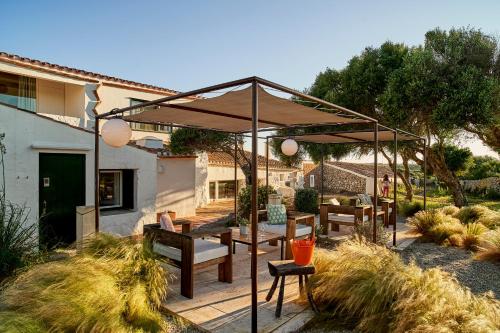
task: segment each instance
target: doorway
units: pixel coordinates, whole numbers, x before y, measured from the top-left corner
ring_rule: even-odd
[[[76,239],[76,207],[85,205],[85,155],[78,154],[39,153],[39,239],[40,247],[50,249],[59,246],[64,246],[73,243]]]

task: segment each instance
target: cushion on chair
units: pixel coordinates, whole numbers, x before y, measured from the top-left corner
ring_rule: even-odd
[[[369,206],[373,205],[373,203],[370,195],[366,194],[358,194],[357,197],[359,201],[360,205],[364,205]]]
[[[328,216],[328,220],[336,221],[341,222],[350,222],[354,223],[355,219],[355,216],[353,215],[347,214],[343,214],[329,213]],[[363,217],[363,221],[365,221],[365,222],[369,220],[369,216],[365,215]]]
[[[380,206],[377,206],[377,211],[381,211],[384,209]],[[390,206],[388,209],[388,213],[391,214],[392,213],[392,209]]]
[[[221,244],[217,242],[209,241],[201,239],[194,239],[194,264],[205,262],[214,259],[218,258],[223,257],[229,254],[229,249],[227,245]],[[154,252],[176,261],[181,261],[181,250],[173,247],[167,246],[157,242],[153,242],[153,250]]]
[[[261,225],[260,230],[286,236],[286,224],[271,224],[267,222],[262,222],[258,224]],[[299,237],[311,234],[312,230],[312,227],[308,225],[300,224],[296,224],[296,228],[295,237]]]
[[[276,205],[268,204],[267,207],[267,211],[268,223],[271,224],[286,224],[287,220],[286,209],[284,205],[280,204],[281,205]]]

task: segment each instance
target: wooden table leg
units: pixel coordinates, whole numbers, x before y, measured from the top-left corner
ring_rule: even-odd
[[[303,276],[301,275],[299,275],[299,293],[302,294],[303,292]]]
[[[270,301],[271,300],[273,295],[275,291],[279,280],[279,276],[275,276],[274,280],[273,281],[272,285],[269,291],[267,296],[266,297],[266,301]]]
[[[281,315],[283,299],[284,295],[285,281],[285,276],[284,274],[281,278],[281,282],[280,287],[278,298],[275,315],[276,317],[280,317]]]
[[[235,254],[236,244],[237,243],[233,241],[233,254]]]

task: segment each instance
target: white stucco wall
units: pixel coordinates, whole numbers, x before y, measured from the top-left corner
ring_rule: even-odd
[[[37,223],[38,213],[38,188],[39,184],[38,175],[38,154],[42,152],[84,154],[86,158],[86,181],[85,196],[87,205],[94,205],[94,173],[93,134],[64,125],[51,120],[42,118],[31,113],[0,105],[0,133],[6,133],[5,142],[7,153],[5,157],[6,193],[9,200],[20,204],[24,204],[31,209],[29,223]],[[104,169],[136,169],[136,209],[118,214],[109,214],[101,217],[101,230],[122,235],[129,235],[142,232],[142,224],[155,222],[156,180],[156,155],[128,146],[118,149],[112,148],[101,142],[100,159],[100,167]]]
[[[196,160],[195,167],[195,203],[196,207],[203,207],[209,203],[209,191],[208,168],[208,157],[207,153],[201,153]]]
[[[177,217],[182,217],[193,216],[196,214],[195,193],[195,184],[196,158],[181,158],[170,157],[158,159],[158,166],[157,197],[156,202],[157,212],[168,210],[176,212]]]

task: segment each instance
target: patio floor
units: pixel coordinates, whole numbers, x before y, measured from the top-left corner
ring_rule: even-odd
[[[251,299],[250,254],[246,245],[236,244],[236,253],[233,257],[233,284],[218,282],[217,265],[205,268],[196,272],[194,278],[194,299],[189,299],[180,295],[180,270],[174,267],[168,267],[175,277],[170,286],[171,291],[164,304],[165,309],[182,317],[201,329],[212,332],[249,332],[251,325],[251,313],[250,309]],[[300,328],[314,316],[306,301],[299,299],[298,290],[298,279],[294,277],[287,277],[281,318],[276,318],[274,314],[278,293],[278,289],[270,302],[266,302],[265,298],[273,280],[268,271],[267,261],[280,259],[280,246],[270,246],[262,243],[259,247],[258,262],[258,332],[287,332],[294,331]],[[233,211],[233,201],[213,202],[206,208],[198,209],[195,223],[195,227],[207,224]],[[398,245],[407,239],[414,236],[407,232],[408,228],[401,217],[398,221]],[[340,232],[329,231],[328,238],[338,240],[348,237],[352,231],[352,227],[340,226]]]
[[[247,245],[236,244],[236,253],[233,257],[233,284],[224,283],[217,280],[217,265],[196,272],[194,279],[194,299],[189,299],[180,295],[180,270],[169,267],[170,271],[177,277],[170,286],[171,292],[163,305],[167,310],[175,313],[202,329],[212,332],[249,332],[251,325],[251,313],[250,309],[251,299],[250,256]],[[269,303],[264,300],[273,280],[268,271],[267,260],[280,260],[280,246],[270,246],[266,244],[259,246],[258,265],[258,332],[288,332],[293,331],[301,327],[313,317],[313,313],[309,308],[307,302],[299,299],[298,288],[298,279],[294,277],[287,277],[281,318],[276,318],[274,313],[278,294],[278,289]]]

